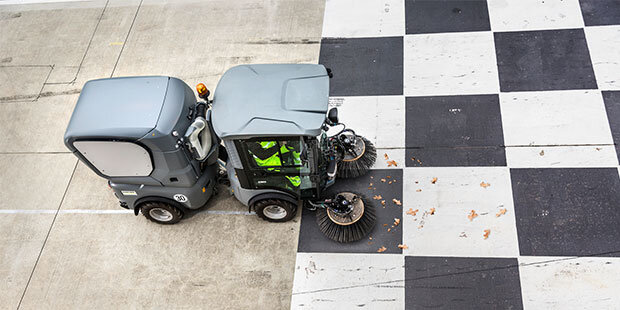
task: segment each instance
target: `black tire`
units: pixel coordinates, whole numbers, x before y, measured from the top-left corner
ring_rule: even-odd
[[[182,219],[183,213],[176,207],[170,204],[163,202],[147,202],[142,205],[140,209],[143,215],[149,220],[156,223],[165,225],[169,225],[177,223]]]
[[[285,222],[291,220],[295,216],[297,209],[296,205],[288,201],[274,198],[264,199],[254,203],[254,208],[257,215],[261,218],[266,221],[273,222]]]

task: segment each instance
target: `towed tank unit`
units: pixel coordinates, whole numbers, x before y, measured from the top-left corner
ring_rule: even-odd
[[[147,219],[160,224],[173,224],[179,222],[187,211],[203,207],[216,192],[218,183],[226,183],[236,198],[263,219],[272,222],[284,222],[293,218],[298,208],[303,206],[316,211],[317,223],[326,236],[338,242],[349,242],[361,239],[375,226],[375,210],[371,203],[359,194],[343,192],[326,198],[325,190],[339,178],[357,177],[366,173],[376,160],[376,151],[371,142],[339,123],[337,109],[328,110],[329,82],[332,72],[321,65],[301,64],[239,65],[230,69],[220,79],[212,100],[205,84],[198,84],[197,91],[201,100],[197,101],[192,90],[181,80],[171,77],[131,77],[100,79],[87,82],[80,95],[64,137],[66,146],[85,164],[101,177],[106,178],[121,206],[143,214]],[[327,131],[332,127],[340,129],[337,134],[328,136]]]

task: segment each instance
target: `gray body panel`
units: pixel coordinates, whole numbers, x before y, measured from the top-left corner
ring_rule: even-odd
[[[266,136],[316,136],[320,134],[328,107],[329,87],[329,80],[326,70],[322,65],[306,64],[270,64],[266,65],[243,65],[234,67],[228,70],[219,81],[213,100],[214,129],[219,138],[244,138]]]

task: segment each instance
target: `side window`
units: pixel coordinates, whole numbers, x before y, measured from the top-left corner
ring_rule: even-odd
[[[264,139],[256,139],[244,141],[245,147],[247,149],[249,162],[255,168],[294,167],[302,167],[301,157],[302,145],[300,138],[290,139],[274,139],[266,138]]]
[[[150,156],[146,149],[132,142],[112,141],[76,141],[73,144],[80,153],[98,170],[103,174],[112,177],[143,176],[149,176],[153,169]]]

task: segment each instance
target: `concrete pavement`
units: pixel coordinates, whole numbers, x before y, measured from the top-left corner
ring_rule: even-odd
[[[317,63],[323,13],[323,1],[290,0],[284,1],[211,1],[99,0],[90,1],[35,3],[23,5],[0,5],[0,131],[0,268],[0,305],[2,309],[107,308],[206,308],[210,309],[289,308],[299,224],[299,220],[277,225],[264,222],[254,215],[244,215],[245,208],[222,189],[207,210],[236,211],[220,214],[205,212],[197,214],[174,226],[160,226],[126,213],[111,213],[121,210],[105,182],[77,161],[62,144],[62,136],[82,85],[90,79],[130,75],[169,75],[179,77],[191,85],[201,81],[213,90],[222,73],[231,66],[244,63]]]

